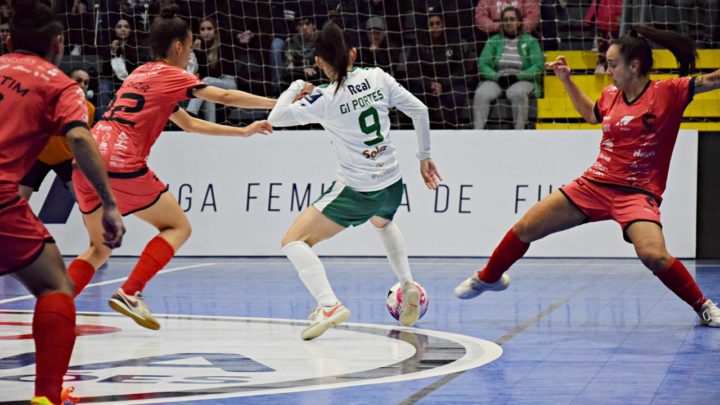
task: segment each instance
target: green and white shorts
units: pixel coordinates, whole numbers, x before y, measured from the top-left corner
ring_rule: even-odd
[[[359,226],[374,216],[378,216],[388,220],[392,220],[402,200],[404,189],[402,179],[381,190],[368,192],[359,192],[335,180],[331,185],[312,205],[333,221],[345,227]]]

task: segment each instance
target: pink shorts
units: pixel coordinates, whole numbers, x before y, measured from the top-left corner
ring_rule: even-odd
[[[146,167],[135,172],[127,173],[108,172],[111,188],[117,202],[118,209],[123,216],[148,208],[157,202],[162,194],[168,190],[168,186],[159,180],[153,171]],[[87,214],[96,211],[101,205],[101,201],[89,181],[80,170],[73,170],[72,180],[81,212]]]
[[[34,214],[25,199],[18,196],[0,204],[0,250],[0,275],[16,271],[25,268],[38,258],[42,252],[45,243],[54,241],[47,229]]]
[[[575,206],[587,217],[587,222],[594,222],[611,219],[619,223],[623,231],[623,236],[626,241],[631,242],[627,236],[626,231],[629,226],[635,222],[644,221],[653,222],[662,227],[658,200],[651,195],[620,186],[605,185],[590,181],[584,178],[579,178],[566,185],[562,186],[560,190],[569,200]]]

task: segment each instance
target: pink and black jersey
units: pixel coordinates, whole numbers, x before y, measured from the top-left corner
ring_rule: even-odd
[[[144,168],[150,151],[166,124],[171,114],[176,111],[178,102],[193,98],[193,91],[207,86],[188,71],[160,62],[150,62],[137,68],[125,80],[122,86],[117,92],[106,112],[92,129],[92,133],[104,158],[107,170],[111,172],[126,173],[135,172]]]
[[[0,57],[0,204],[17,197],[19,182],[36,160],[52,134],[57,133],[64,135],[71,129],[78,126],[87,128],[88,114],[84,93],[77,83],[67,76],[56,66],[36,55],[23,53],[10,53]]]
[[[650,81],[641,94],[630,103],[622,91],[611,85],[605,89],[594,107],[594,112],[597,120],[602,123],[603,136],[598,157],[595,163],[584,173],[583,177],[599,182],[635,188],[646,192],[660,199],[665,189],[671,157],[684,111],[694,97],[694,79],[686,77],[655,81]]]

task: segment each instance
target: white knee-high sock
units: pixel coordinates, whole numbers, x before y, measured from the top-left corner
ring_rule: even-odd
[[[326,306],[334,306],[338,301],[328,281],[324,267],[319,258],[307,243],[302,241],[296,241],[288,244],[282,249],[297,271],[301,280],[309,291],[317,301],[319,305]]]
[[[400,282],[412,281],[412,277],[410,268],[408,258],[405,240],[403,234],[394,222],[390,222],[383,228],[376,228],[386,249],[388,259],[393,270]]]

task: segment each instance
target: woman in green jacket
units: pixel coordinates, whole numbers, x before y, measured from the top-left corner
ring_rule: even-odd
[[[529,105],[529,96],[542,97],[541,79],[544,66],[544,57],[538,40],[532,35],[522,32],[522,15],[517,8],[510,6],[504,9],[501,15],[501,32],[491,37],[485,46],[478,61],[480,75],[486,80],[481,82],[476,91],[474,99],[474,128],[479,129],[484,129],[488,117],[490,106],[503,92],[511,102],[515,129],[524,129],[526,124]]]

